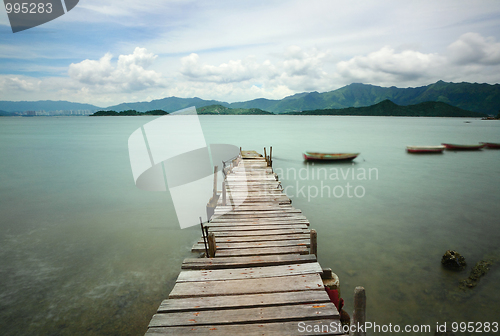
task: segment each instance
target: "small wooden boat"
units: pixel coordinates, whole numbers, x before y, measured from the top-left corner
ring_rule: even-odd
[[[500,143],[489,143],[481,142],[481,144],[484,144],[486,148],[493,149],[500,149]]]
[[[327,161],[348,161],[352,160],[357,157],[360,153],[328,153],[308,152],[304,152],[303,155],[305,160]]]
[[[448,150],[478,150],[484,147],[486,146],[483,144],[466,145],[460,144],[456,144],[442,143],[446,148]]]
[[[438,145],[440,146],[407,146],[406,148],[408,153],[442,153],[446,147],[442,145]]]

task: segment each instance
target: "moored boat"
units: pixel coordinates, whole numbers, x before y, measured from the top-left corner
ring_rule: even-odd
[[[481,142],[481,144],[484,144],[486,148],[493,149],[500,149],[500,143],[493,143]]]
[[[484,145],[486,144],[473,144],[475,145],[467,144],[456,144],[442,143],[446,148],[448,150],[478,150],[486,146]]]
[[[354,159],[361,153],[329,153],[309,152],[304,152],[303,155],[305,160],[327,161],[349,161]]]
[[[442,153],[443,151],[446,147],[442,145],[437,145],[439,146],[407,146],[406,148],[408,153]]]

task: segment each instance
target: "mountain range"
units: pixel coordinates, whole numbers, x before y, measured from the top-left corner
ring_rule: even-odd
[[[379,103],[370,106],[360,107],[351,107],[339,109],[328,109],[310,110],[299,112],[289,112],[285,114],[300,115],[339,115],[362,116],[401,116],[414,117],[418,116],[427,117],[459,117],[482,118],[487,116],[485,114],[477,112],[469,111],[441,102],[430,101],[411,105],[398,105],[387,99]]]
[[[354,83],[332,91],[322,93],[316,92],[305,92],[286,97],[280,100],[274,100],[262,98],[243,102],[230,103],[213,100],[205,100],[198,98],[185,98],[171,97],[145,102],[124,103],[103,108],[88,104],[84,104],[61,101],[16,102],[8,101],[0,101],[0,110],[5,111],[1,114],[10,114],[31,110],[35,111],[42,110],[48,111],[67,110],[113,110],[117,111],[134,110],[143,112],[153,110],[163,110],[171,112],[188,107],[193,106],[198,108],[211,105],[219,105],[231,108],[255,108],[265,111],[277,113],[326,109],[340,109],[352,107],[359,107],[375,105],[385,100],[389,100],[398,105],[404,106],[417,104],[430,101],[446,103],[464,110],[488,114],[496,116],[499,112],[500,106],[500,84],[459,83],[439,82],[425,86],[412,88],[382,87],[368,84]]]

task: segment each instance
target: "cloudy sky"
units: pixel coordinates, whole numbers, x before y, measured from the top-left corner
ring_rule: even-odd
[[[500,83],[500,1],[496,0],[421,0],[417,1],[385,0],[370,1],[350,0],[231,0],[148,0],[80,0],[79,4],[68,13],[46,24],[17,33],[12,33],[5,8],[0,11],[0,100],[65,100],[92,104],[103,107],[123,102],[146,101],[172,96],[214,99],[231,102],[262,98],[279,99],[295,93],[309,91],[326,92],[356,82],[385,86],[410,87],[427,85],[437,81],[493,83]]]

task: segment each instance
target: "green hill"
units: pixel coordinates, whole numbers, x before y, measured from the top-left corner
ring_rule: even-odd
[[[365,84],[354,83],[336,90],[322,93],[314,92],[296,94],[280,100],[259,99],[229,104],[230,107],[238,107],[247,108],[254,107],[277,113],[322,109],[338,109],[352,107],[370,106],[388,99],[399,105],[413,105],[429,101],[443,102],[465,110],[488,114],[497,115],[500,109],[500,85],[481,84],[475,83],[448,83],[440,81],[430,85],[414,88],[383,87]]]
[[[413,105],[405,106],[398,105],[389,100],[385,100],[375,105],[364,107],[352,107],[340,109],[324,109],[285,113],[291,115],[343,115],[366,116],[404,116],[413,117],[417,116],[430,117],[473,117],[478,118],[485,117],[485,114],[464,110],[442,102],[426,102]]]
[[[197,108],[197,113],[200,115],[273,115],[273,113],[271,112],[264,111],[260,109],[256,108],[244,109],[246,108],[230,108],[220,105],[212,105],[208,106]]]
[[[158,110],[164,110],[170,112],[170,113],[176,111],[193,106],[197,108],[216,104],[223,105],[227,105],[227,103],[221,102],[214,100],[204,100],[200,98],[187,98],[170,97],[146,102],[124,103],[117,105],[108,107],[104,110],[135,110],[139,111]]]
[[[89,116],[135,116],[150,115],[148,116],[155,115],[164,115],[169,114],[165,111],[161,110],[155,110],[144,112],[139,112],[135,110],[127,110],[119,112],[118,112],[111,110],[102,110],[96,112]]]

